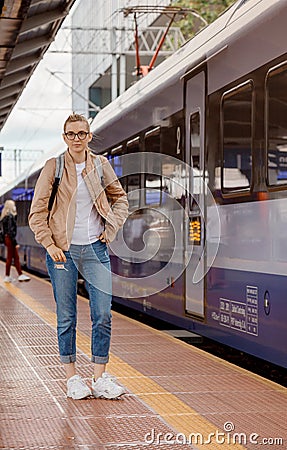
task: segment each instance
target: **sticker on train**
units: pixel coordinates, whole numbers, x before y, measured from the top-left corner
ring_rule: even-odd
[[[219,298],[219,315],[215,314],[212,314],[213,319],[218,321],[220,325],[226,327],[242,332],[256,336],[258,336],[258,287],[254,286],[246,286],[246,297],[245,302],[241,302],[225,298]]]

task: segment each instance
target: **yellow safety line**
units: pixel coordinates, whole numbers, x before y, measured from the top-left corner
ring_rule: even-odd
[[[198,433],[204,440],[202,444],[192,440],[197,448],[206,448],[208,437],[210,436],[211,442],[209,443],[213,449],[221,449],[229,447],[240,450],[246,448],[236,443],[224,441],[223,434],[219,436],[220,441],[216,441],[215,435],[218,433],[224,433],[213,424],[172,394],[115,355],[110,353],[109,372],[118,377],[124,377],[124,382],[125,386],[158,414],[174,429],[181,435],[177,435],[179,443],[183,443],[184,436],[188,437],[191,433],[194,434]],[[56,328],[56,314],[17,287],[9,283],[3,283],[1,278],[0,285],[14,297],[42,319],[54,328]],[[77,347],[86,354],[90,354],[90,338],[78,330],[77,335]],[[226,439],[228,438],[228,433],[225,433]],[[138,325],[146,327],[143,323]],[[125,319],[132,321],[133,320],[125,317]],[[164,336],[169,339],[169,335]]]
[[[233,364],[220,358],[216,356],[206,352],[204,356],[209,359],[213,360],[213,361],[224,365],[249,377],[255,379],[260,382],[267,385],[271,388],[281,392],[287,395],[287,389],[282,386],[255,373],[249,372],[248,370]],[[125,320],[129,321],[131,323],[136,323],[138,326],[143,328],[154,334],[158,335],[173,342],[190,349],[190,344],[183,341],[177,340],[175,341],[174,337],[168,334],[158,330],[140,322],[138,322],[130,317],[124,316]],[[203,351],[193,346],[193,351],[201,356]],[[78,298],[82,301],[88,303],[88,299],[79,295],[78,294]],[[119,313],[113,311],[113,316],[124,317]],[[39,281],[39,277],[29,274],[29,276],[34,278],[35,280]],[[41,282],[45,282],[46,284],[50,286],[50,282],[44,279],[41,279]]]
[[[216,356],[206,352],[204,355],[205,357],[214,361],[214,362],[222,364],[234,370],[244,374],[244,375],[248,375],[249,378],[253,378],[262,383],[267,385],[274,390],[280,391],[287,395],[287,389],[280,385],[272,381],[262,377],[256,373],[250,372],[248,370],[233,364]],[[147,325],[125,316],[125,320],[129,321],[132,323],[136,322],[137,325],[147,329],[153,333],[165,338],[173,342],[174,344],[175,340],[174,337],[162,331],[152,328]],[[180,345],[190,349],[190,344],[187,343],[178,339],[176,341],[177,345]],[[202,350],[196,347],[192,347],[193,352],[200,354],[202,357]],[[123,317],[118,313],[113,310],[113,316],[118,315],[119,317]]]

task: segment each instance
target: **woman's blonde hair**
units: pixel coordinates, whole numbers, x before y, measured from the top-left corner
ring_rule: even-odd
[[[9,214],[15,215],[17,214],[15,202],[12,200],[6,200],[4,204],[4,206],[2,210],[0,220],[1,220],[6,216]]]
[[[68,123],[77,122],[81,122],[85,123],[86,126],[89,132],[90,132],[90,125],[88,121],[83,115],[75,113],[74,113],[70,115],[69,115],[65,122],[64,123],[64,128],[63,126],[64,132],[65,134],[66,130],[66,126]]]

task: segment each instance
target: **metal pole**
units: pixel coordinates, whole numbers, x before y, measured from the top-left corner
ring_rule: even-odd
[[[22,173],[21,172],[21,149],[18,149],[18,174]]]
[[[125,56],[124,50],[125,38],[124,40],[125,35],[124,34],[125,32],[126,31],[122,30],[121,35],[121,45],[120,64],[120,94],[122,94],[126,89],[126,54]]]
[[[4,151],[4,147],[0,147],[0,178],[2,175],[2,152]]]
[[[46,69],[49,73],[60,81],[73,92],[74,92],[81,98],[88,102],[88,103],[93,110],[98,112],[101,108],[97,105],[96,106],[93,102],[82,95],[74,88],[65,82],[63,79],[56,75],[56,73],[51,71],[48,69]]]
[[[111,52],[112,56],[111,77],[111,99],[112,101],[116,99],[117,97],[117,65],[116,44],[116,30],[114,26],[111,32]]]
[[[136,58],[136,75],[139,76],[141,75],[140,56],[139,53],[139,41],[138,28],[136,12],[134,13],[135,31],[135,40]]]
[[[16,179],[17,173],[17,149],[14,149],[14,175]]]
[[[176,14],[174,14],[169,23],[167,28],[165,32],[161,38],[156,50],[153,57],[152,58],[148,67],[148,71],[152,70],[153,66],[155,62],[159,52],[163,44],[169,30],[175,18]]]

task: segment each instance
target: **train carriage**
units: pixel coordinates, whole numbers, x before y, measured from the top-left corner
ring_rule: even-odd
[[[287,202],[287,56],[285,44],[287,9],[286,0],[240,0],[174,54],[95,116],[92,128],[95,138],[92,142],[92,149],[107,156],[128,193],[130,206],[130,215],[121,235],[111,247],[111,255],[115,277],[115,301],[149,314],[287,368],[287,328],[285,323],[287,280],[286,216]],[[27,265],[45,270],[37,256],[40,249],[25,234],[25,228],[20,232]],[[38,172],[33,172],[22,181],[23,201],[31,192]],[[15,187],[1,196],[3,200],[15,192]]]

